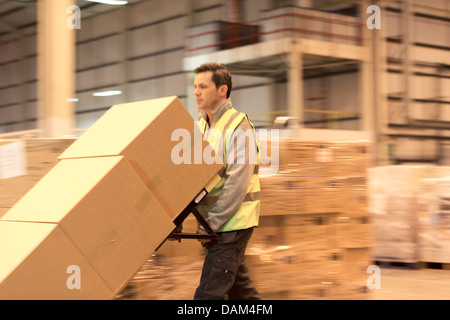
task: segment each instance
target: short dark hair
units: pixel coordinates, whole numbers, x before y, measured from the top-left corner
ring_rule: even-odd
[[[195,74],[201,73],[203,72],[212,71],[213,75],[212,76],[212,80],[215,84],[218,89],[222,85],[227,85],[228,88],[226,98],[228,99],[230,96],[232,88],[232,77],[226,66],[224,64],[214,63],[205,63],[200,66],[194,70]]]

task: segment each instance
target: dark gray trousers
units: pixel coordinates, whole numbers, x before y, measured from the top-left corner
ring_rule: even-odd
[[[233,300],[260,300],[261,298],[248,274],[248,270],[244,261],[244,254],[249,240],[253,232],[253,228],[248,229],[228,232],[218,233],[218,240],[213,242],[207,243],[205,246],[208,250],[203,267],[200,282],[194,296],[194,300],[222,300],[226,299]]]

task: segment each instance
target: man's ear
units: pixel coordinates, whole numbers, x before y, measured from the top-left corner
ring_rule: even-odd
[[[220,90],[220,94],[226,97],[227,92],[228,90],[228,86],[224,84],[225,85],[221,85],[219,89]]]

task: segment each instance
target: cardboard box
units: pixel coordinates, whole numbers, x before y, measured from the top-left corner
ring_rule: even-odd
[[[0,208],[0,219],[7,211],[11,208]]]
[[[34,299],[110,299],[113,292],[69,238],[62,228],[55,224],[47,223],[36,223],[0,221],[0,299]],[[69,269],[70,266],[78,266],[80,277],[72,282],[70,278],[76,274]],[[69,285],[74,283],[79,282],[80,290]]]
[[[370,215],[366,213],[367,214],[356,212],[344,212],[337,215],[334,223],[336,235],[336,246],[342,248],[353,248],[366,247],[370,246],[374,243],[373,238],[372,225]]]
[[[186,109],[176,96],[168,97],[113,106],[87,131],[58,158],[63,159],[122,155],[129,161],[172,219],[176,217],[197,195],[208,182],[224,166],[220,164],[205,165],[203,158],[203,151],[208,144],[203,138],[199,129]],[[180,157],[178,151],[183,145],[187,163],[175,164],[173,157]]]
[[[285,244],[294,246],[301,250],[324,249],[334,248],[335,244],[335,227],[334,222],[335,218],[335,214],[331,213],[325,213],[321,214],[308,214],[288,215],[286,216],[284,232]]]
[[[0,144],[0,179],[7,179],[19,176],[22,176],[26,174],[26,167],[25,144],[23,141],[16,141],[8,143]]]
[[[259,220],[259,224],[257,228],[255,228],[247,246],[247,252],[260,252],[263,250],[277,246],[284,245],[285,243],[284,220],[284,216],[280,215],[275,215],[271,216],[260,216]]]
[[[337,279],[341,276],[342,260],[343,259],[342,250],[336,249],[312,249],[310,250],[306,249],[299,252],[299,264],[298,269],[302,276],[301,285],[305,286],[314,284],[331,283],[335,283]]]
[[[284,172],[277,175],[269,175],[260,177],[261,191],[261,215],[305,214],[333,212],[339,212],[342,208],[343,191],[344,187],[343,179],[322,177],[302,177],[295,174],[299,172]]]
[[[296,284],[299,280],[301,270],[298,267],[298,263],[295,250],[288,246],[275,246],[271,247],[263,247],[261,251],[246,252],[245,261],[249,271],[250,277],[255,283],[257,290],[262,293],[269,292],[287,290]]]
[[[450,194],[450,179],[446,178],[441,178],[437,179],[422,179],[419,193],[417,197],[418,225],[418,235],[417,239],[418,249],[418,254],[420,261],[446,263],[450,262]]]
[[[324,282],[316,284],[300,286],[291,290],[289,295],[289,299],[296,300],[325,300],[336,299],[337,295],[337,287],[335,283],[331,281],[324,281]]]
[[[40,181],[9,211],[0,220],[49,223],[58,224],[93,267],[101,276],[114,294],[121,290],[151,254],[165,239],[175,227],[172,221],[166,214],[154,195],[144,184],[127,160],[121,156],[107,157],[62,160]],[[47,291],[50,287],[43,287],[42,291]],[[16,245],[11,241],[11,246]]]
[[[346,282],[354,281],[358,281],[361,286],[366,285],[366,281],[370,274],[367,273],[367,268],[373,264],[371,257],[371,252],[369,247],[361,247],[359,248],[347,248],[342,251],[342,279]]]

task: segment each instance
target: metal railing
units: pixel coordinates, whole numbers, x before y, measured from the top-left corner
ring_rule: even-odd
[[[289,32],[299,33],[301,36],[308,37],[308,35],[317,35],[322,36],[332,41],[335,39],[345,39],[354,41],[358,45],[362,45],[363,38],[362,31],[363,23],[350,21],[317,15],[292,12],[285,12],[287,13],[276,14],[244,23],[235,23],[212,30],[192,34],[185,37],[187,44],[186,52],[190,53],[204,49],[213,48],[234,43],[238,43],[244,40],[255,39],[259,42],[262,37],[277,34],[283,34]],[[219,35],[225,31],[229,31],[230,34],[239,34],[235,31],[241,27],[252,25],[257,25],[261,28],[261,23],[276,19],[283,19],[281,26],[277,27],[273,30],[267,31],[259,31],[249,35],[234,37],[227,39],[222,39],[216,40],[210,43],[199,45],[194,45],[198,38],[210,35]],[[356,35],[344,34],[334,29],[334,25],[342,25],[357,28]],[[315,21],[323,22],[322,26],[324,30],[313,29],[312,23]],[[288,22],[286,18],[293,18],[298,20]],[[318,13],[325,14],[323,11]]]

